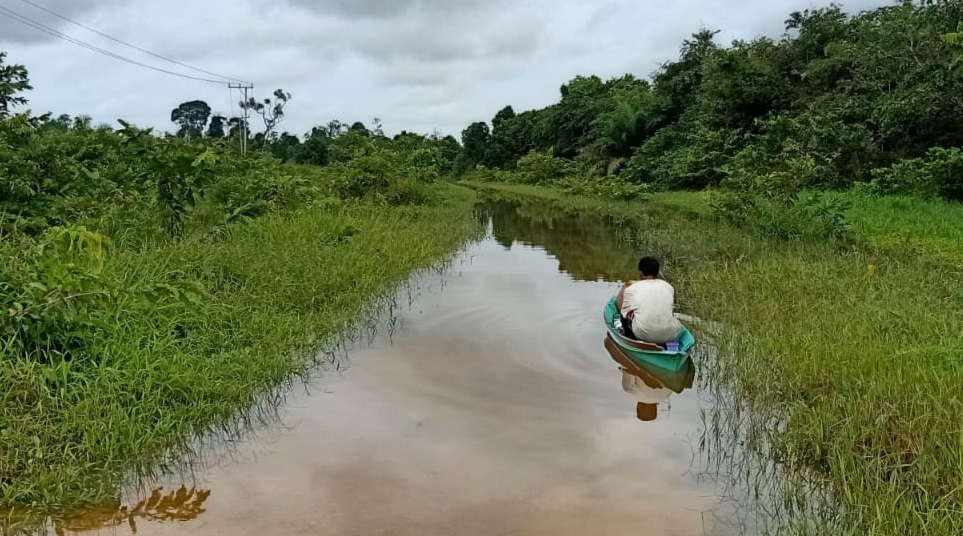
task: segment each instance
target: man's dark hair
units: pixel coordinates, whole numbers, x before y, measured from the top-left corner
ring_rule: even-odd
[[[650,277],[658,277],[660,272],[660,264],[657,259],[650,257],[644,257],[639,262],[639,271],[643,276]]]

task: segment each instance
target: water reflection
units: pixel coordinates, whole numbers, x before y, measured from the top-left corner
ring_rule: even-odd
[[[650,422],[657,419],[659,404],[668,401],[673,394],[680,394],[684,391],[693,387],[696,369],[694,365],[690,359],[684,368],[676,373],[654,367],[650,367],[637,363],[626,356],[618,346],[609,337],[605,337],[604,347],[615,362],[619,364],[622,375],[622,389],[637,400],[636,414],[639,421]]]
[[[201,487],[216,486],[217,494],[183,488],[171,494],[158,491],[131,508],[116,500],[98,509],[48,521],[48,531],[67,534],[108,528],[108,532],[171,535],[198,532],[221,534],[454,534],[678,534],[683,536],[751,534],[760,523],[751,519],[758,490],[748,485],[732,490],[731,475],[747,474],[745,457],[756,453],[720,419],[739,416],[723,403],[730,394],[710,385],[715,360],[699,358],[699,383],[691,361],[678,373],[636,364],[606,338],[605,348],[621,372],[599,362],[600,308],[612,294],[614,285],[574,281],[618,280],[637,263],[636,255],[622,238],[629,229],[613,221],[559,210],[554,204],[495,202],[477,208],[492,232],[450,266],[457,277],[419,277],[385,304],[386,322],[378,328],[386,336],[351,356],[352,368],[343,375],[327,373],[310,386],[316,396],[299,395],[298,380],[264,401],[264,410],[240,416],[235,425],[205,437],[186,468],[201,473]],[[332,372],[343,372],[349,344],[318,361]],[[444,292],[427,292],[411,307],[423,285],[444,286]],[[245,458],[251,463],[220,463],[217,457],[227,449],[233,462]],[[200,522],[191,524],[146,522],[195,519],[204,514]],[[672,404],[672,419],[658,413],[669,400]],[[373,334],[374,326],[362,322],[359,331]],[[695,353],[715,351],[703,343]],[[630,408],[645,426],[627,416]]]
[[[137,534],[137,524],[139,520],[154,522],[187,521],[193,520],[205,512],[203,505],[211,494],[211,490],[200,490],[183,486],[176,490],[166,493],[161,489],[154,490],[149,497],[139,502],[133,507],[122,505],[120,500],[116,499],[97,507],[73,513],[68,516],[53,519],[54,532],[59,536],[71,533],[91,532],[127,524],[133,534]]]
[[[131,507],[118,497],[111,499],[99,505],[79,510],[38,518],[35,513],[24,511],[11,511],[3,513],[0,525],[0,534],[7,535],[48,534],[53,533],[59,536],[95,532],[111,529],[115,533],[122,532],[125,527],[133,534],[138,534],[138,522],[153,522],[157,523],[190,521],[196,519],[206,511],[204,505],[211,494],[211,490],[182,487],[168,492],[161,488],[156,489],[148,496]]]
[[[577,281],[620,281],[632,276],[634,267],[638,264],[638,255],[625,239],[632,232],[625,223],[614,222],[598,216],[582,214],[543,200],[525,201],[488,200],[482,211],[491,218],[493,239],[508,250],[514,244],[537,245],[559,260],[559,271],[567,274]]]
[[[378,313],[366,317],[333,338],[313,359],[313,366],[302,375],[291,377],[271,392],[263,395],[230,419],[205,432],[184,447],[170,452],[152,468],[132,471],[116,490],[117,496],[99,505],[65,512],[48,509],[34,510],[27,508],[0,509],[0,536],[36,536],[77,534],[112,529],[111,533],[122,533],[125,525],[133,535],[151,523],[193,521],[206,512],[204,506],[213,492],[191,485],[199,481],[197,476],[218,467],[253,462],[260,451],[251,445],[269,445],[290,428],[283,415],[287,406],[312,395],[313,381],[327,374],[340,374],[350,366],[349,352],[370,344],[380,332],[391,339],[401,327],[402,316],[424,291],[437,293],[450,266],[448,261],[425,269],[395,290],[372,298],[371,310]],[[165,488],[178,488],[166,493]]]

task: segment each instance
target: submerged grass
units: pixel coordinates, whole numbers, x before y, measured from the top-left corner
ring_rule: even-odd
[[[861,245],[843,246],[814,241],[785,242],[761,239],[718,222],[699,208],[697,194],[654,195],[647,203],[616,203],[567,197],[556,192],[500,185],[473,185],[479,189],[517,195],[537,195],[550,202],[636,222],[639,231],[635,239],[639,252],[659,255],[666,261],[666,277],[676,284],[682,310],[726,326],[726,333],[716,339],[721,354],[709,372],[754,413],[751,438],[764,432],[770,445],[761,451],[784,469],[791,479],[784,500],[804,489],[827,489],[832,502],[813,507],[807,515],[820,515],[820,520],[802,520],[789,515],[771,531],[792,534],[957,535],[963,533],[963,358],[963,263],[958,262],[961,206],[921,201],[854,197],[849,214]],[[908,231],[916,238],[908,242],[900,237]],[[753,478],[770,479],[770,473],[757,473]]]
[[[97,503],[114,496],[117,484],[131,472],[147,472],[162,455],[185,448],[193,437],[232,418],[291,377],[309,374],[335,336],[375,312],[371,310],[376,299],[388,294],[413,273],[448,257],[480,228],[472,213],[473,192],[442,184],[430,187],[441,197],[438,203],[422,206],[392,206],[362,202],[321,206],[282,215],[272,215],[222,229],[218,233],[192,236],[179,241],[114,252],[105,268],[128,287],[189,281],[201,288],[203,298],[167,301],[157,306],[115,310],[108,322],[117,328],[97,338],[91,353],[100,357],[96,363],[61,362],[50,364],[0,358],[0,506],[22,505],[47,508]]]

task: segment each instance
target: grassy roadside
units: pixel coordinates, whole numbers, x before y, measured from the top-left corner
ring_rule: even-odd
[[[471,211],[476,196],[469,190],[439,183],[429,187],[441,198],[434,204],[393,206],[366,202],[332,203],[234,225],[216,234],[196,235],[157,246],[118,250],[108,257],[104,271],[125,288],[166,285],[172,288],[196,287],[197,293],[144,305],[135,302],[105,313],[98,320],[117,327],[96,336],[90,354],[99,356],[97,363],[66,361],[50,364],[24,360],[0,360],[0,504],[50,507],[98,502],[115,494],[117,482],[131,471],[147,471],[165,453],[182,447],[193,437],[232,418],[291,377],[309,373],[321,349],[360,318],[377,299],[387,295],[414,272],[447,258],[479,229]]]
[[[848,203],[850,207],[845,213],[856,233],[871,248],[911,251],[949,261],[963,261],[963,205],[942,200],[929,200],[900,196],[877,196],[855,193],[832,193],[831,197]],[[472,187],[555,200],[567,199],[567,203],[587,207],[595,206],[611,212],[613,207],[637,205],[631,202],[617,202],[586,198],[576,198],[550,188],[528,185],[491,182],[465,182]],[[710,216],[709,197],[703,192],[673,191],[651,193],[646,204],[668,209],[706,216]]]
[[[876,247],[911,250],[952,262],[963,262],[963,205],[940,200],[925,200],[916,198],[896,196],[881,197],[848,193],[836,195],[852,204],[847,215],[858,233]]]
[[[849,216],[863,246],[843,247],[815,241],[781,242],[761,239],[718,222],[700,208],[698,194],[656,194],[644,203],[620,203],[569,197],[550,190],[509,185],[475,184],[477,188],[516,195],[536,196],[559,205],[634,220],[640,230],[634,240],[639,250],[659,255],[667,261],[667,277],[677,285],[682,310],[729,326],[726,335],[716,341],[723,354],[714,373],[762,418],[753,421],[771,438],[772,456],[798,480],[816,480],[831,489],[838,507],[824,519],[786,519],[789,534],[956,535],[963,531],[963,399],[963,264],[954,260],[963,207],[948,204],[854,197]],[[870,273],[867,260],[875,256],[879,269]],[[916,234],[910,243],[899,239],[907,230]],[[770,427],[772,422],[784,423],[778,430]]]

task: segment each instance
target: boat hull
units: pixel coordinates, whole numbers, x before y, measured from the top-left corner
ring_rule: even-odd
[[[624,337],[617,328],[619,320],[619,313],[616,307],[616,301],[614,297],[607,305],[604,311],[604,317],[609,337],[623,352],[627,357],[640,364],[652,366],[673,372],[678,372],[684,368],[690,359],[689,353],[695,342],[695,338],[689,330],[683,326],[677,338],[680,350],[672,352],[656,348],[655,346]]]

